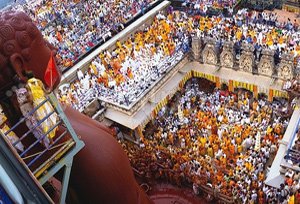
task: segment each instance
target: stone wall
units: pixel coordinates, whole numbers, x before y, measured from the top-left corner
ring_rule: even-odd
[[[234,43],[230,41],[223,41],[222,45],[212,38],[207,37],[201,38],[194,36],[192,39],[192,55],[194,60],[204,64],[214,65],[219,68],[228,68],[251,73],[279,79],[284,80],[290,79],[296,76],[297,68],[294,64],[294,60],[293,56],[286,54],[282,54],[279,64],[275,65],[274,55],[274,51],[267,49],[262,49],[260,56],[255,56],[255,49],[252,44],[244,43],[240,46],[234,48]]]

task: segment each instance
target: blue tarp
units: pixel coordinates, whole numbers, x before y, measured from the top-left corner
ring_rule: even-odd
[[[7,194],[2,187],[1,185],[0,187],[0,203],[3,204],[13,204],[11,200]]]

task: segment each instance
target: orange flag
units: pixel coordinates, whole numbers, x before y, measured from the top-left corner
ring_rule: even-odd
[[[45,82],[48,87],[52,88],[54,84],[57,80],[59,76],[55,62],[55,61],[52,51],[51,53],[50,60],[49,60],[46,71],[45,72],[44,78]]]

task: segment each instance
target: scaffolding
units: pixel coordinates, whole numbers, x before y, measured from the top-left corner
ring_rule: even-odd
[[[45,184],[50,179],[60,170],[64,168],[64,173],[62,181],[62,186],[59,204],[64,204],[66,199],[67,192],[71,170],[74,156],[84,147],[84,143],[79,139],[67,118],[53,93],[49,95],[36,107],[19,120],[11,129],[4,133],[4,138],[10,147],[16,157],[24,166],[30,172],[31,172],[41,185]],[[52,105],[53,111],[48,114],[43,118],[34,126],[22,135],[19,140],[10,145],[9,141],[5,138],[8,134],[19,129],[29,117],[36,113],[38,109],[48,102]],[[55,125],[49,128],[50,129],[25,148],[23,152],[16,152],[16,145],[32,135],[33,131],[37,128],[53,114],[58,114],[58,120]],[[41,148],[40,142],[52,131],[59,126],[62,132],[56,133],[52,143],[49,146]],[[40,149],[37,152],[36,149]]]
[[[288,145],[287,151],[285,157],[284,157],[286,161],[288,161],[292,162],[295,166],[299,166],[300,162],[300,151],[299,151],[295,148],[294,147],[296,140],[298,140],[299,131],[300,123],[300,118],[298,118],[298,122],[297,120],[296,125],[297,123],[296,128],[295,128],[290,141]]]

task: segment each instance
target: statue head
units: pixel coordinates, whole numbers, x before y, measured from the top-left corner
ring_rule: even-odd
[[[28,78],[28,73],[32,73],[33,77],[40,79],[44,83],[46,87],[51,89],[58,85],[60,81],[60,75],[54,61],[54,67],[59,76],[53,77],[53,87],[48,87],[45,83],[45,73],[49,63],[50,59],[52,59],[56,52],[55,48],[48,43],[43,37],[41,33],[28,16],[24,12],[16,11],[5,11],[0,13],[0,91],[4,91],[12,86],[17,81],[26,82]]]

